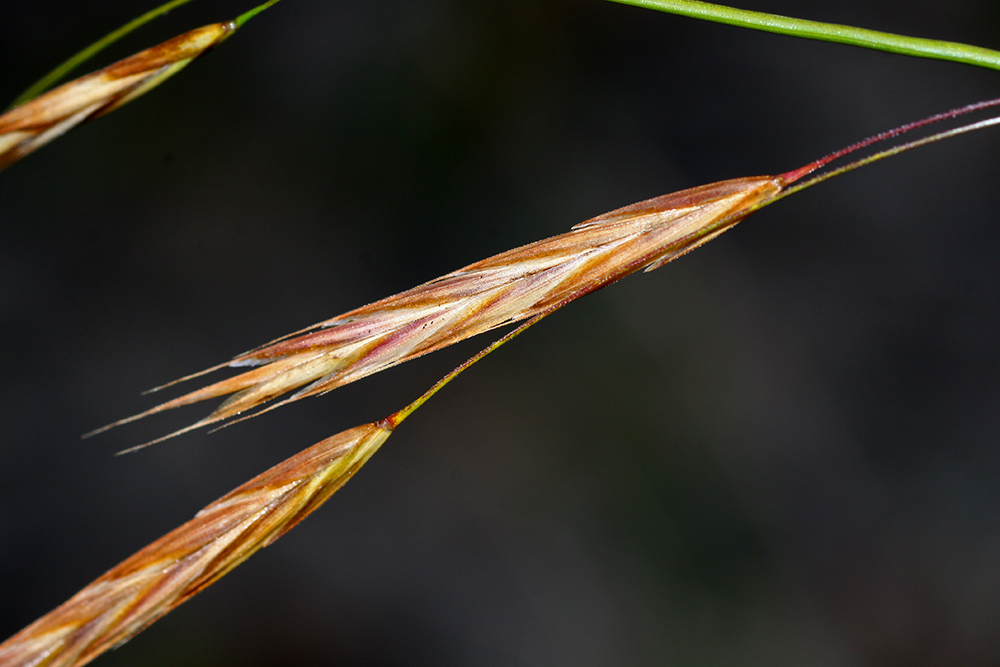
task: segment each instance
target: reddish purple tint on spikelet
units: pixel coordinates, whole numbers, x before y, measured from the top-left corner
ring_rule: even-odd
[[[255,368],[168,401],[145,412],[104,427],[108,428],[162,411],[217,397],[230,396],[208,416],[172,435],[234,417],[292,391],[300,390],[270,407],[322,393],[483,332],[527,318],[595,290],[641,269],[651,270],[704,243],[739,221],[751,207],[778,194],[784,182],[778,177],[766,176],[729,180],[661,196],[607,213],[575,226],[570,232],[504,252],[409,290],[343,314],[236,357],[232,361],[182,379],[189,379],[226,366]]]

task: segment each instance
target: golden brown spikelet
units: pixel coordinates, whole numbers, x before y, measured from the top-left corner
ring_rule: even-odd
[[[326,439],[279,464],[201,510],[195,518],[141,550],[100,577],[61,606],[36,621],[0,645],[0,664],[4,667],[68,667],[82,665],[135,634],[178,605],[217,580],[261,548],[269,545],[326,501],[370,458],[392,432],[393,418],[356,427]]]
[[[413,402],[380,421],[356,427],[319,442],[260,475],[201,510],[196,517],[125,560],[64,603],[0,645],[0,667],[77,667],[128,639],[201,590],[212,584],[261,548],[271,544],[317,508],[350,479],[384,443],[398,425],[457,376],[555,310],[555,306],[515,328],[448,373]]]
[[[216,23],[190,31],[126,58],[103,69],[60,86],[0,116],[0,170],[8,166],[83,122],[112,111],[157,86],[215,45],[227,38],[235,29],[235,23]]]
[[[330,319],[238,356],[230,362],[184,378],[189,379],[228,366],[256,366],[238,375],[204,387],[103,428],[94,433],[162,411],[216,397],[230,396],[207,417],[167,437],[233,417],[296,389],[303,388],[272,407],[328,391],[390,367],[501,326],[526,319],[598,289],[640,269],[652,270],[709,240],[734,225],[758,205],[781,193],[783,177],[764,176],[729,180],[665,195],[606,213],[578,225],[569,232],[501,253],[406,291]]]

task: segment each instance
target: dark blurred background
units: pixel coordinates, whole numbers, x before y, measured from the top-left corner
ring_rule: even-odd
[[[1000,665],[1000,298],[1000,131],[990,130],[897,157],[783,201],[681,261],[576,302],[466,373],[406,423],[356,479],[299,528],[99,663],[103,665]],[[720,179],[788,170],[879,130],[999,93],[1000,73],[741,30],[595,0],[284,1],[253,21],[227,43],[142,100],[67,135],[0,175],[0,633],[11,635],[125,557],[251,476],[323,437],[398,409],[490,339],[484,337],[211,435],[200,431],[122,458],[111,454],[191,422],[211,409],[197,406],[79,442],[79,434],[153,405],[140,391],[223,360],[260,343],[633,201]],[[5,5],[0,22],[0,99],[8,100],[68,55],[153,5],[139,0],[40,1]],[[993,0],[767,0],[743,7],[988,46],[1000,47],[1000,6]],[[202,0],[125,39],[98,66],[198,25],[233,18],[251,3]]]

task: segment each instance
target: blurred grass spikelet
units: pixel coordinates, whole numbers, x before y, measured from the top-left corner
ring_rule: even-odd
[[[362,466],[387,439],[396,423],[391,418],[349,429],[313,445],[253,479],[201,510],[195,518],[157,540],[101,576],[59,607],[0,644],[0,665],[7,667],[67,667],[83,665],[110,648],[126,640],[198,592],[206,588],[258,550],[272,543],[322,504]]]
[[[785,183],[783,176],[761,176],[724,181],[664,195],[606,213],[575,226],[571,231],[499,254],[411,289],[319,323],[241,355],[230,361],[170,383],[164,387],[229,366],[252,368],[92,432],[96,433],[158,412],[230,394],[209,416],[158,440],[234,417],[294,390],[300,390],[265,409],[326,392],[382,370],[503,325],[521,321],[603,287],[641,269],[652,270],[710,240],[780,193]]]
[[[230,36],[236,29],[235,21],[207,25],[190,31],[126,58],[98,71],[68,82],[17,107],[0,116],[0,169],[5,168],[82,123],[112,111],[147,92],[178,72],[195,59]]]

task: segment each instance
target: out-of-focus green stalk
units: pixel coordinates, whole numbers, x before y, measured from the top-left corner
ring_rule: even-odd
[[[268,0],[268,1],[242,14],[233,21],[236,28],[242,27],[247,21],[266,9],[277,3],[280,0]]]
[[[140,16],[103,37],[71,57],[33,84],[16,98],[8,108],[16,107],[36,97],[47,90],[71,72],[104,49],[141,26],[175,8],[187,3],[192,0],[172,0]]]
[[[912,37],[836,24],[812,21],[753,11],[745,10],[694,0],[610,0],[615,2],[737,26],[811,39],[841,43],[917,57],[947,60],[991,69],[1000,70],[1000,52],[980,47],[960,43]]]

